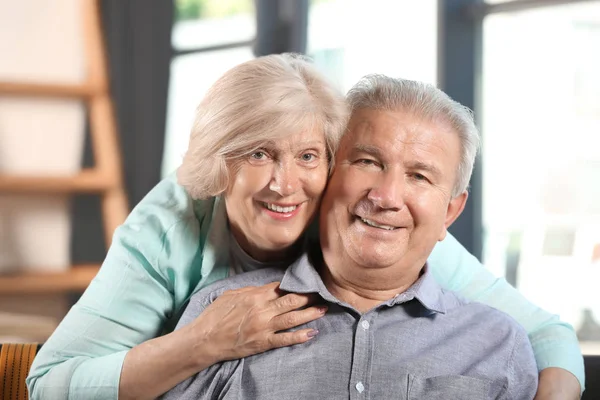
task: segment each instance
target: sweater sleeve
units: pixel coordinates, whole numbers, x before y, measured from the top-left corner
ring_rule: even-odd
[[[469,299],[489,305],[508,314],[520,323],[526,330],[533,348],[539,371],[549,367],[557,367],[567,370],[577,377],[583,391],[585,382],[584,364],[577,337],[572,327],[567,323],[561,321],[558,316],[549,313],[530,302],[503,278],[497,278],[488,270],[452,236],[448,234],[445,240],[437,244],[428,261],[428,265],[436,279],[444,288],[455,291]]]
[[[167,178],[155,187],[132,212],[123,225],[116,229],[109,251],[99,272],[80,299],[71,309],[34,359],[27,382],[31,399],[85,399],[89,398],[118,399],[120,375],[124,359],[129,349],[161,334],[166,323],[189,296],[201,279],[197,259],[202,235],[206,234],[205,225],[211,221],[201,221],[195,213],[194,205],[185,192],[172,178]]]

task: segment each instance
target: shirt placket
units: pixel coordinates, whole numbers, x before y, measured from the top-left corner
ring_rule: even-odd
[[[371,381],[370,377],[373,352],[373,323],[375,312],[372,312],[361,317],[356,325],[353,349],[351,376],[349,388],[350,399],[363,400],[370,399],[370,387]]]

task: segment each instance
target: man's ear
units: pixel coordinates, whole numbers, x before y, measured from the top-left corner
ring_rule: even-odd
[[[451,199],[448,205],[445,222],[444,228],[440,235],[439,241],[442,241],[445,237],[447,233],[447,230],[452,224],[460,215],[463,211],[465,207],[469,192],[465,191],[457,196]]]

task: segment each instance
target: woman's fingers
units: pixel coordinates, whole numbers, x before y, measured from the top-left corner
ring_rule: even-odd
[[[305,309],[293,311],[278,315],[271,320],[271,327],[274,332],[277,332],[290,329],[317,319],[322,317],[327,312],[327,307],[323,306],[313,306]]]
[[[256,297],[256,301],[268,301],[277,299],[282,296],[282,292],[278,289],[280,282],[274,282],[258,287],[254,286],[250,286],[226,291],[220,296],[234,296],[238,295],[245,294]]]
[[[321,306],[311,306],[319,296],[313,295],[285,293],[279,289],[279,281],[258,287],[250,287],[226,291],[204,310],[187,328],[198,335],[199,342],[205,346],[210,357],[216,362],[225,360],[242,358],[275,348],[302,343],[315,336],[316,332],[309,328],[299,329],[292,332],[287,331],[324,316],[326,308]]]
[[[305,307],[309,305],[314,303],[318,298],[318,296],[314,294],[298,294],[290,293],[281,296],[278,298],[272,301],[273,306],[276,314],[282,314]]]
[[[309,328],[290,332],[277,333],[270,337],[269,341],[270,347],[269,349],[273,349],[278,348],[299,344],[306,342],[314,337],[318,334],[317,330]]]

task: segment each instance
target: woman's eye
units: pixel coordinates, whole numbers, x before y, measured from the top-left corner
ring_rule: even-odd
[[[308,162],[313,161],[316,159],[316,155],[315,155],[311,153],[303,153],[301,157],[303,161]]]
[[[265,158],[266,158],[266,156],[265,152],[261,151],[257,151],[257,152],[251,154],[251,157],[256,160],[261,160]]]

